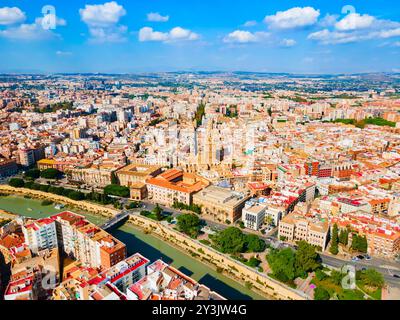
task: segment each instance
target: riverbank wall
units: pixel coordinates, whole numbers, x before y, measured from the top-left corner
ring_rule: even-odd
[[[262,273],[259,272],[217,251],[212,248],[197,241],[159,222],[148,219],[139,215],[130,215],[129,222],[142,229],[150,233],[154,234],[180,248],[187,252],[193,257],[202,261],[207,264],[210,264],[218,268],[221,272],[246,285],[246,282],[251,284],[252,287],[269,297],[280,300],[305,300],[308,298],[300,292],[284,285]]]
[[[193,257],[207,264],[215,266],[220,271],[245,285],[247,283],[256,290],[274,299],[285,300],[306,300],[307,298],[304,294],[281,283],[245,265],[240,262],[229,257],[183,234],[160,222],[155,221],[139,215],[131,215],[128,222],[145,231],[155,235],[188,253]],[[0,185],[0,192],[12,195],[16,194],[41,199],[48,199],[58,203],[62,203],[71,207],[106,217],[112,217],[121,211],[84,201],[75,201],[65,197],[34,190],[22,188],[15,188],[10,186]]]

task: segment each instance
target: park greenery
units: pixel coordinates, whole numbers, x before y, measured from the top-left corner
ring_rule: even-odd
[[[64,102],[60,102],[52,104],[47,105],[43,107],[36,107],[34,110],[34,112],[41,113],[51,113],[55,112],[59,110],[73,110],[73,102],[65,101]]]
[[[43,184],[36,183],[32,181],[25,181],[19,178],[12,178],[9,182],[10,186],[18,188],[22,188],[24,187],[28,189],[40,191],[49,193],[70,198],[72,200],[78,201],[82,200],[86,200],[98,203],[103,205],[107,205],[111,204],[115,206],[118,201],[117,199],[112,198],[105,194],[99,193],[93,191],[86,194],[80,191],[51,185]]]
[[[198,216],[191,214],[184,214],[177,217],[177,226],[179,231],[193,238],[197,238],[200,232],[201,226],[201,222]]]
[[[379,117],[371,118],[372,117],[357,121],[354,119],[337,119],[332,121],[332,122],[337,123],[341,123],[353,125],[359,128],[363,129],[367,125],[386,126],[393,127],[397,126],[395,122],[389,121]]]
[[[134,201],[131,202],[125,206],[125,209],[130,210],[137,208],[141,207],[140,206],[140,202]]]
[[[24,178],[27,179],[34,180],[40,177],[40,170],[35,168],[33,169],[27,170],[24,175]]]
[[[251,257],[248,259],[244,258],[241,254],[237,254],[235,255],[231,255],[231,259],[232,258],[252,268],[258,268],[261,263],[261,260],[260,260],[255,257]]]
[[[340,300],[364,300],[365,298],[370,299],[380,300],[381,298],[382,289],[385,283],[382,274],[373,269],[369,269],[362,271],[356,271],[356,287],[353,289],[346,289],[342,287],[342,282],[347,274],[338,270],[324,270],[319,269],[315,272],[315,276],[312,282],[316,287],[314,293],[314,300],[327,300],[331,299]]]
[[[161,221],[165,220],[170,221],[171,215],[172,214],[163,211],[161,207],[157,204],[152,211],[144,210],[140,212],[140,215],[156,221]]]
[[[294,285],[293,281],[298,277],[306,278],[309,272],[315,271],[321,268],[320,258],[315,247],[304,241],[299,241],[297,250],[295,252],[292,248],[277,249],[271,248],[269,253],[266,258],[272,272],[270,275],[280,281],[292,286]]]
[[[209,236],[213,243],[213,246],[218,250],[223,253],[235,254],[247,252],[262,252],[266,249],[266,245],[264,241],[255,235],[247,235],[242,232],[239,228],[233,227],[229,227],[224,230],[220,231],[213,235]]]
[[[25,184],[23,179],[17,178],[12,178],[9,180],[9,184],[11,187],[20,188],[24,187]]]
[[[46,179],[54,180],[62,178],[63,174],[62,172],[56,169],[53,168],[50,168],[40,171],[40,177]]]
[[[194,204],[188,205],[184,203],[176,201],[175,201],[172,206],[175,209],[182,210],[186,210],[191,211],[198,214],[201,214],[201,206]]]
[[[107,186],[104,188],[104,194],[114,196],[120,197],[127,198],[130,196],[130,191],[128,187],[122,186],[116,184],[112,184]]]

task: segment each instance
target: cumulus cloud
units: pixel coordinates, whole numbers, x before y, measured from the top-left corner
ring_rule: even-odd
[[[320,15],[320,11],[315,9],[312,7],[295,7],[285,11],[278,11],[275,15],[265,16],[264,22],[269,25],[270,28],[275,29],[287,29],[300,28],[313,25],[317,22]]]
[[[309,34],[308,39],[317,41],[323,44],[339,44],[363,41],[375,39],[385,39],[400,36],[400,23],[395,21],[385,20],[378,19],[367,14],[362,15],[357,13],[350,13],[333,25],[333,29],[326,28],[316,32]]]
[[[79,10],[80,15],[82,20],[89,26],[102,27],[113,25],[119,22],[120,18],[126,14],[126,10],[120,5],[116,1],[113,1],[98,5],[85,5],[85,8]]]
[[[341,20],[336,23],[335,26],[336,29],[341,31],[345,31],[363,29],[371,27],[374,22],[375,22],[376,18],[367,14],[361,15],[358,13],[352,13],[350,14],[349,14]]]
[[[179,27],[175,27],[168,32],[163,32],[155,31],[150,27],[144,27],[139,30],[139,41],[143,42],[150,41],[174,42],[181,41],[191,41],[199,39],[199,34],[195,33],[190,30]]]
[[[91,37],[90,41],[95,43],[114,42],[121,42],[126,40],[125,35],[127,31],[127,26],[118,25],[121,18],[126,15],[126,11],[123,6],[114,1],[113,1],[102,4],[90,5],[85,5],[85,8],[79,10],[82,22],[86,23],[89,28],[89,33]]]
[[[2,7],[4,8],[0,8],[0,25],[12,25],[14,24],[23,22],[26,18],[25,13],[20,10],[19,8],[15,7]]]
[[[147,14],[147,20],[153,22],[167,22],[169,20],[169,16],[162,16],[160,13],[156,12],[157,13],[152,12]]]
[[[260,42],[265,39],[269,36],[269,34],[265,32],[257,32],[253,33],[248,31],[240,30],[236,30],[228,34],[225,38],[224,36],[223,42],[228,43],[249,43]]]
[[[335,25],[336,24],[339,17],[338,15],[328,14],[326,14],[319,22],[318,24],[322,27],[330,27]]]

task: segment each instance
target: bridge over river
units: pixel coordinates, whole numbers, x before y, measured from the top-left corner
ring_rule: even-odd
[[[111,218],[111,219],[100,226],[103,230],[107,230],[116,226],[121,226],[124,222],[128,220],[129,216],[129,212],[125,211],[122,211],[122,212],[118,214]]]

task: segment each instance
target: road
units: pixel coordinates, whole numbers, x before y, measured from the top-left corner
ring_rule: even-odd
[[[390,262],[386,260],[377,258],[373,258],[369,261],[363,260],[355,262],[341,259],[324,254],[320,254],[322,262],[328,266],[336,268],[341,268],[344,264],[356,266],[356,270],[362,270],[362,268],[373,268],[381,273],[384,277],[385,281],[389,284],[394,287],[400,288],[400,279],[393,277],[393,274],[400,274],[400,263]]]

